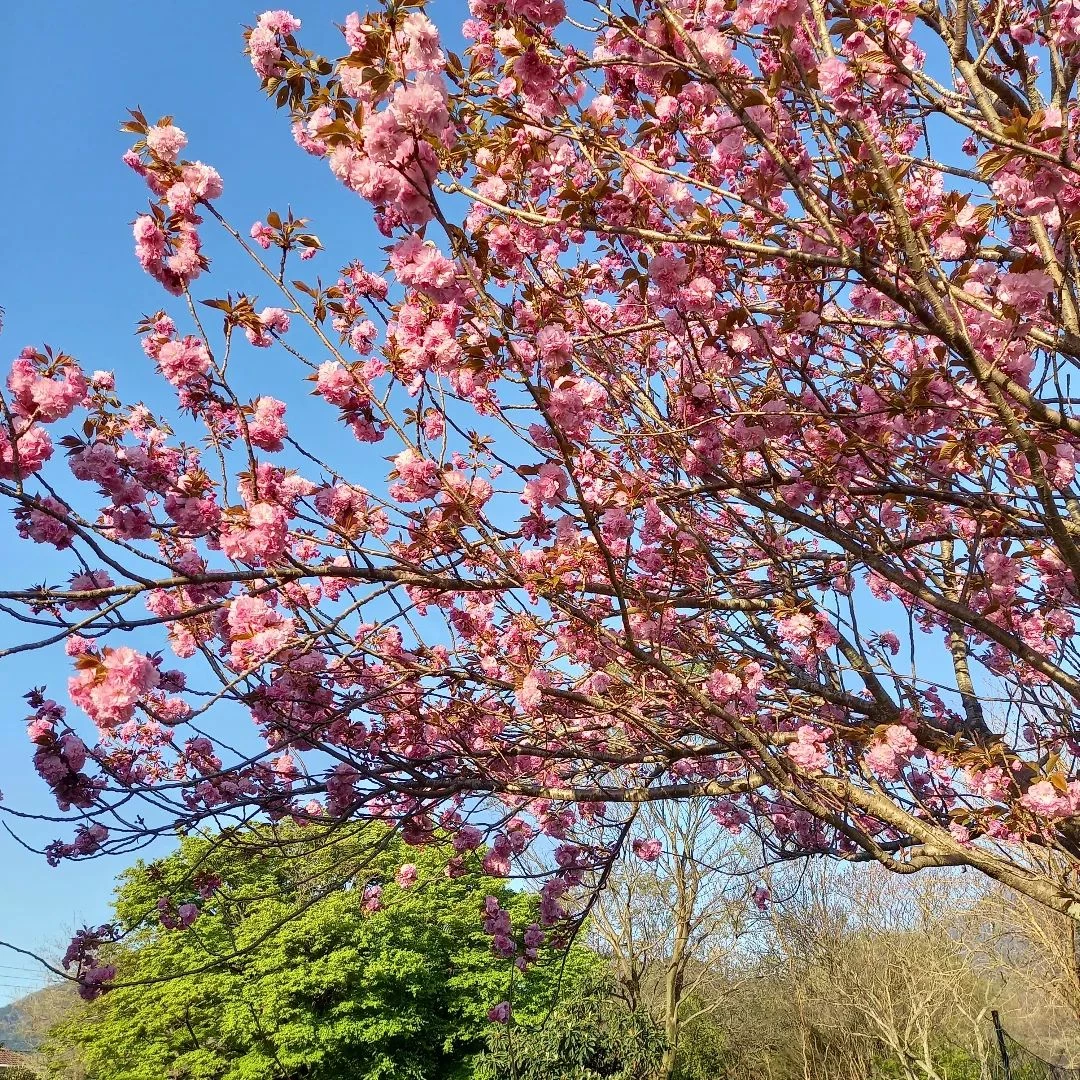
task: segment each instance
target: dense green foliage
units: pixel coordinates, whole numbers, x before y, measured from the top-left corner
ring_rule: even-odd
[[[484,1047],[488,1009],[512,994],[517,1018],[536,1021],[554,1000],[558,978],[571,980],[596,961],[583,951],[543,962],[522,979],[509,962],[494,955],[480,918],[485,896],[494,893],[511,912],[516,930],[534,920],[535,900],[475,871],[451,880],[445,876],[446,852],[437,848],[413,849],[371,826],[340,831],[331,843],[310,844],[300,831],[237,835],[228,843],[203,837],[184,840],[178,853],[160,863],[130,870],[117,892],[116,915],[130,932],[114,958],[122,985],[77,1014],[53,1034],[54,1049],[75,1044],[92,1080],[300,1080],[430,1080],[471,1075],[473,1058]],[[164,895],[173,911],[188,901],[203,909],[190,929],[164,929],[155,906]],[[405,889],[395,884],[395,871],[406,861],[417,865],[417,883]],[[194,890],[211,873],[222,880],[204,901]],[[365,889],[382,888],[381,907],[373,912],[365,908]]]
[[[561,1000],[542,1023],[535,1025],[522,1024],[493,1030],[489,1035],[490,1050],[477,1067],[477,1080],[648,1080],[656,1075],[663,1056],[664,1040],[663,1031],[644,1014],[628,1012],[615,997],[606,978],[595,976],[583,980]]]

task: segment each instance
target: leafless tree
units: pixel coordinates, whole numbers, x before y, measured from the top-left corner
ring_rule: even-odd
[[[688,1025],[720,1008],[742,983],[746,957],[754,952],[761,940],[762,920],[752,901],[760,859],[732,837],[703,805],[651,805],[641,809],[634,820],[634,831],[660,843],[661,854],[653,861],[630,857],[617,867],[591,919],[594,944],[610,958],[617,986],[628,1007],[648,1011],[665,1032],[668,1043],[660,1080],[672,1076],[679,1051],[681,1033]]]

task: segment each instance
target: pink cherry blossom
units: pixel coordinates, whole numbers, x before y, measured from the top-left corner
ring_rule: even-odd
[[[263,249],[269,249],[273,240],[274,233],[271,228],[261,221],[257,221],[251,227],[249,234],[254,241]]]
[[[418,871],[415,864],[403,864],[397,871],[395,877],[395,881],[398,886],[403,889],[407,889],[416,883],[418,875]]]
[[[284,403],[273,398],[264,396],[259,398],[254,404],[253,414],[248,423],[248,434],[252,444],[266,451],[280,451],[283,447],[283,440],[288,434],[288,429],[284,421],[286,407]]]
[[[146,136],[146,144],[150,151],[163,161],[174,162],[181,151],[187,144],[187,134],[175,125],[169,124],[164,126],[155,126],[150,128]]]
[[[632,843],[633,853],[640,859],[647,862],[654,862],[662,855],[663,847],[661,841],[655,838],[635,838]]]
[[[160,678],[157,667],[145,656],[126,646],[113,649],[106,648],[99,658],[88,658],[84,665],[81,661],[76,675],[69,679],[68,689],[73,702],[81,708],[104,730],[130,720],[138,702],[157,686]]]

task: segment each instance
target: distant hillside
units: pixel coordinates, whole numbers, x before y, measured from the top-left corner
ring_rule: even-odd
[[[19,1051],[25,1051],[33,1049],[21,1029],[19,1006],[21,1002],[17,1001],[6,1006],[0,1007],[0,1046]]]
[[[15,1051],[31,1051],[37,1048],[50,1027],[64,1017],[79,1001],[72,984],[63,983],[44,988],[0,1008],[0,1045]]]

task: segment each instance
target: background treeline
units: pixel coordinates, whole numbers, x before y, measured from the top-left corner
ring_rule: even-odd
[[[1080,1077],[1080,992],[1074,935],[1066,921],[962,873],[939,872],[900,877],[869,867],[810,866],[761,868],[760,854],[739,845],[708,814],[688,809],[655,814],[645,824],[664,849],[655,863],[634,859],[621,866],[576,945],[548,941],[525,977],[494,951],[480,915],[489,896],[506,910],[518,942],[538,916],[537,898],[483,875],[478,860],[449,878],[446,849],[409,847],[387,831],[344,828],[315,842],[301,830],[267,829],[187,839],[174,856],[127,872],[117,891],[116,916],[127,933],[111,954],[122,986],[88,1004],[60,985],[18,1004],[19,1035],[40,1046],[41,1060],[53,1076],[84,1080],[453,1080],[975,1080]],[[512,1023],[491,1024],[487,1012],[504,1000],[512,1003]],[[163,926],[178,919],[188,903],[200,910],[187,930]],[[998,1013],[1011,1059],[1006,1073],[993,1014]]]

